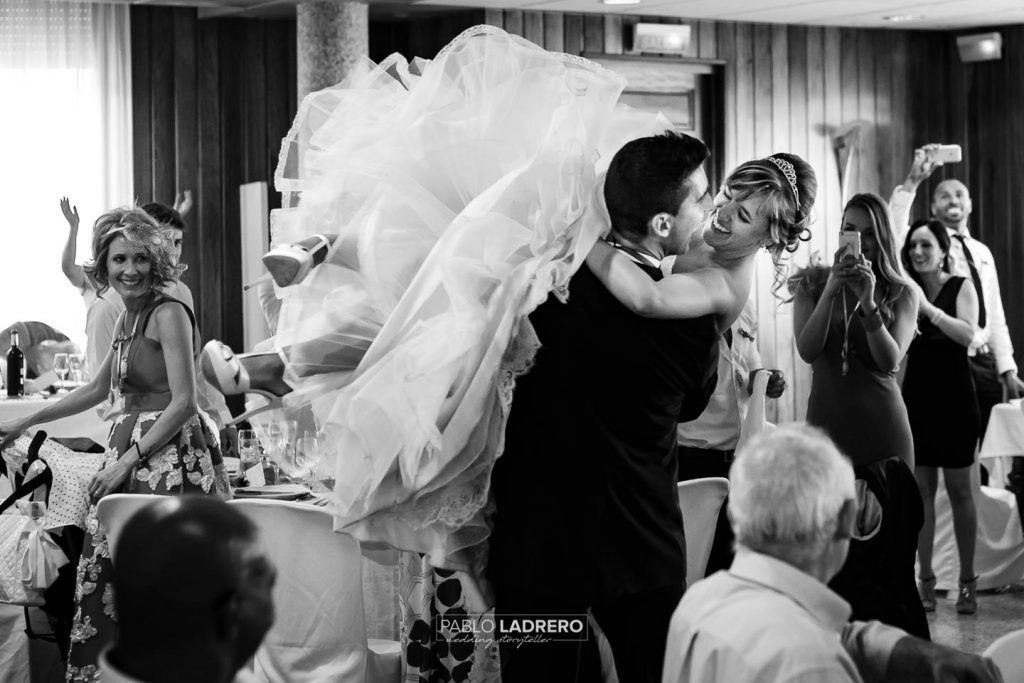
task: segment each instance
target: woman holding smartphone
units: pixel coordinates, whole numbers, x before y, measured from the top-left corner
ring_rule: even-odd
[[[814,369],[806,421],[825,430],[852,461],[857,472],[861,509],[857,531],[845,567],[830,585],[852,605],[854,619],[877,619],[927,638],[928,628],[914,580],[914,557],[917,535],[922,523],[920,498],[913,475],[913,442],[907,413],[896,378],[898,367],[908,348],[916,329],[918,300],[902,269],[886,203],[875,194],[856,194],[849,202],[843,212],[842,229],[857,236],[846,237],[830,268],[810,267],[790,282],[794,292],[794,334],[799,354]]]

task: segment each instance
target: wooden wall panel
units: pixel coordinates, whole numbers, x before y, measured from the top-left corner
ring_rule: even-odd
[[[135,163],[135,192],[141,201],[173,202],[176,192],[193,190],[194,208],[185,220],[188,225],[182,259],[190,266],[183,278],[193,292],[197,316],[204,338],[219,338],[240,349],[242,342],[240,265],[237,258],[239,241],[238,185],[254,181],[272,182],[272,172],[283,137],[296,110],[294,21],[215,19],[199,21],[195,8],[131,7],[133,78],[133,131]],[[271,206],[279,205],[279,198],[271,192]]]
[[[721,63],[723,109],[719,126],[725,167],[787,148],[804,157],[817,172],[818,189],[812,240],[795,255],[794,262],[802,266],[815,251],[825,257],[835,249],[841,212],[840,181],[829,135],[843,125],[860,119],[870,125],[869,165],[858,189],[886,194],[903,179],[914,148],[929,141],[962,143],[965,163],[943,169],[919,193],[915,213],[925,215],[931,190],[941,177],[963,177],[975,198],[974,232],[992,247],[1001,274],[1005,305],[1014,335],[1024,334],[1024,269],[1014,269],[1024,250],[1024,239],[1014,228],[1024,222],[1024,206],[1015,190],[1024,171],[1024,149],[1008,143],[1024,134],[1024,121],[1018,114],[1024,105],[1024,27],[1004,28],[1004,59],[1000,62],[962,66],[957,58],[953,33],[886,31],[700,21],[691,23],[691,56]],[[241,343],[229,318],[237,308],[238,274],[216,271],[225,264],[212,250],[228,250],[227,230],[237,230],[237,183],[271,179],[281,139],[295,113],[294,21],[212,20],[197,22],[194,10],[136,6],[132,8],[135,187],[140,199],[168,200],[187,183],[195,182],[196,208],[191,220],[195,236],[184,252],[205,335]],[[371,57],[378,60],[394,51],[429,57],[469,25],[487,22],[569,54],[629,54],[637,16],[482,10],[455,13],[427,21],[417,29],[404,22],[371,22]],[[792,378],[787,398],[770,404],[772,420],[803,418],[810,374],[792,349],[791,310],[771,295],[770,268],[762,264],[756,295],[762,322],[762,351],[767,363],[782,367]],[[259,73],[247,73],[241,62],[263,64]],[[643,17],[644,21],[679,23],[680,19]],[[195,85],[195,102],[189,102],[189,82]],[[168,34],[170,26],[174,41],[153,39]],[[272,207],[280,200],[271,192]]]
[[[140,190],[144,192],[143,196],[150,196],[152,184],[152,161],[153,157],[150,119],[152,102],[149,86],[150,48],[149,23],[144,21],[130,21],[130,27],[132,58],[132,117],[133,121],[132,140],[133,166],[133,186],[137,199]]]

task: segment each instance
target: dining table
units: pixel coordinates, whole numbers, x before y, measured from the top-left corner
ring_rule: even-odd
[[[995,488],[1006,488],[1006,481],[1013,457],[1024,456],[1024,407],[1020,398],[994,405],[991,412],[988,426],[983,439],[979,453],[979,458],[989,471],[989,485]]]
[[[978,588],[982,590],[998,588],[1024,580],[1024,531],[1016,497],[1006,486],[1012,458],[1024,455],[1024,409],[1020,398],[993,406],[988,426],[971,473],[977,524],[975,551],[975,573],[978,577]],[[939,589],[956,590],[959,576],[959,563],[950,502],[940,472],[935,504],[936,532],[933,553],[933,569]],[[981,485],[980,464],[989,470],[988,485]]]
[[[36,425],[32,429],[45,431],[49,437],[64,439],[88,439],[100,445],[106,444],[111,424],[101,418],[97,409],[91,408],[76,415]],[[0,425],[12,419],[23,418],[55,402],[64,395],[35,394],[23,397],[13,398],[3,394],[0,398]]]

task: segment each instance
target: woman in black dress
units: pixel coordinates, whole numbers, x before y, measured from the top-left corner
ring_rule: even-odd
[[[903,394],[910,420],[915,452],[915,474],[924,503],[925,521],[919,537],[920,593],[926,611],[934,611],[936,604],[932,554],[935,531],[935,498],[939,468],[943,469],[944,480],[950,501],[960,564],[960,587],[956,608],[959,613],[970,614],[976,612],[974,558],[977,523],[970,472],[981,427],[967,351],[975,331],[978,314],[978,297],[971,280],[949,274],[948,255],[951,240],[944,226],[933,220],[917,224],[911,229],[901,253],[908,272],[916,284],[919,302],[919,334],[909,349]]]

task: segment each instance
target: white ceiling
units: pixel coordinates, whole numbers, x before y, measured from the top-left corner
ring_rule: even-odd
[[[640,15],[753,22],[864,27],[939,29],[980,27],[1024,23],[1024,0],[658,0],[644,0],[634,5],[607,5],[598,0],[367,0],[373,16],[381,17],[391,15],[415,17],[418,13],[437,12],[452,8],[481,8]],[[278,16],[292,13],[297,0],[112,0],[139,4],[203,6],[203,16]],[[905,21],[891,22],[886,17],[903,15],[909,18]]]

